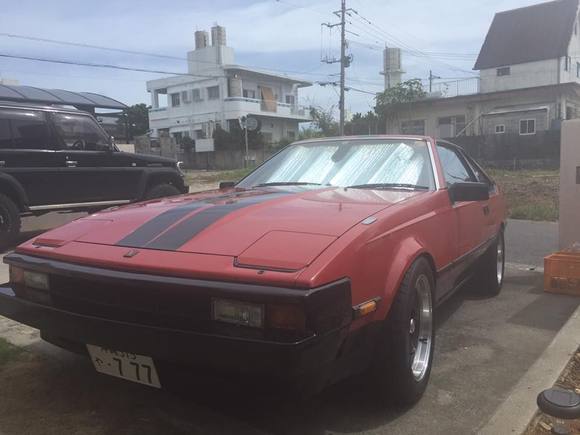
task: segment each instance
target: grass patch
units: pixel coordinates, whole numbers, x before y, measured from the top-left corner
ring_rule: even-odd
[[[505,170],[489,169],[489,173],[498,184],[506,199],[509,211],[509,217],[515,219],[521,219],[539,221],[557,221],[559,217],[559,170]]]
[[[5,339],[0,338],[0,366],[1,366],[14,359],[19,355],[22,350],[19,348],[9,343]]]
[[[192,184],[193,182],[198,183],[218,183],[221,181],[238,181],[245,177],[253,168],[243,168],[239,169],[225,171],[221,171],[202,173],[197,172],[195,175],[186,174],[187,180]]]

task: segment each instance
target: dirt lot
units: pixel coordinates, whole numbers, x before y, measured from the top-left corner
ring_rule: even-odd
[[[496,180],[505,196],[510,210],[510,217],[514,219],[522,219],[538,221],[557,221],[559,214],[558,204],[559,186],[559,170],[522,170],[518,171],[498,170],[489,170],[490,175]]]
[[[238,170],[224,171],[186,171],[186,179],[190,186],[190,192],[194,192],[213,189],[217,188],[219,186],[219,182],[224,181],[240,181],[250,170],[248,169],[236,169]]]

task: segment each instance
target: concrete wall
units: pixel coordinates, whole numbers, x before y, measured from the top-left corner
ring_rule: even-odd
[[[564,121],[562,128],[561,155],[560,184],[560,221],[559,225],[560,235],[560,248],[567,248],[580,241],[580,148],[578,139],[580,136],[580,120]]]
[[[496,126],[501,125],[505,126],[505,134],[520,134],[520,120],[534,120],[536,132],[546,131],[550,129],[549,110],[543,109],[541,110],[532,110],[498,114],[488,115],[483,118],[482,132],[486,135],[496,135]]]
[[[487,69],[480,71],[481,81],[481,92],[485,93],[542,86],[550,85],[558,83],[558,60],[555,59],[533,62],[514,65],[510,66],[511,71],[510,75],[502,76],[497,76],[497,68]]]

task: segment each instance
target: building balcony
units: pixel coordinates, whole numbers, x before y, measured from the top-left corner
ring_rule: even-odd
[[[168,112],[167,107],[161,107],[159,108],[153,108],[149,109],[149,119],[152,120],[159,120],[168,118]]]
[[[253,115],[295,119],[305,121],[311,121],[309,109],[298,105],[294,105],[273,101],[267,101],[258,99],[239,97],[229,97],[224,99],[225,106],[225,110],[228,114],[228,117],[236,117],[247,115]],[[237,116],[232,115],[232,112],[239,113]]]

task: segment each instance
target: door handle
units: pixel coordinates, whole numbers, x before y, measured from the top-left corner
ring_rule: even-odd
[[[486,217],[487,216],[490,214],[490,210],[488,205],[484,205],[486,206],[483,206],[483,213]]]
[[[67,160],[66,162],[66,166],[69,167],[77,167],[78,163],[77,161]]]
[[[6,166],[6,162],[4,161],[0,161],[0,167],[4,167]]]

